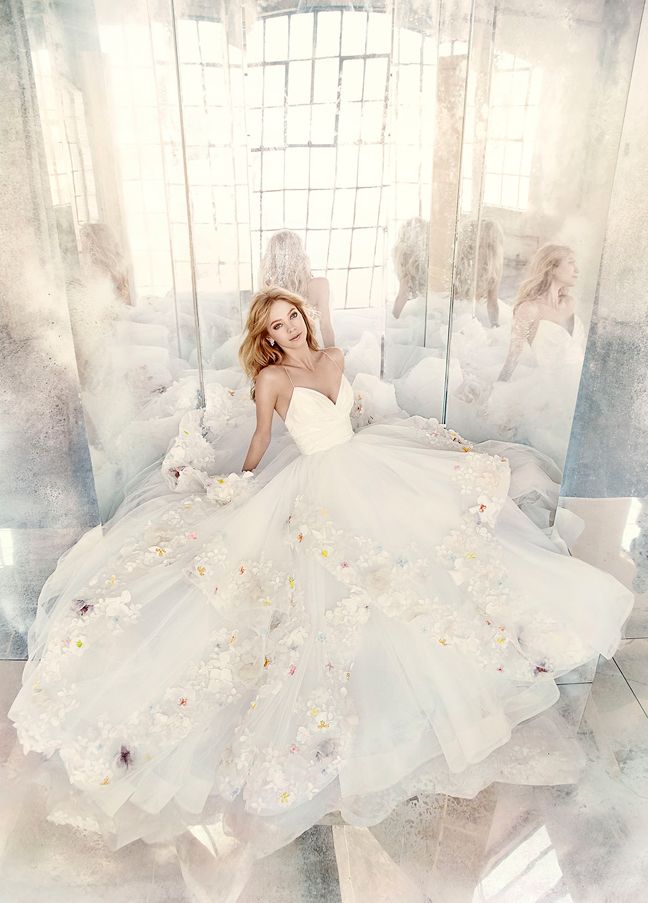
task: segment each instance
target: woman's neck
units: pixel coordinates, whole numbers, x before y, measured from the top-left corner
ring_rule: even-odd
[[[308,370],[314,371],[315,367],[315,352],[308,346],[298,353],[284,350],[282,363]]]

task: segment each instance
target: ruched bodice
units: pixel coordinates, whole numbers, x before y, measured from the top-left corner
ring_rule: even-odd
[[[322,393],[312,388],[301,386],[294,386],[285,421],[285,425],[302,453],[307,455],[326,450],[349,440],[354,435],[349,416],[354,400],[353,390],[346,376],[342,374],[338,395],[335,402]]]

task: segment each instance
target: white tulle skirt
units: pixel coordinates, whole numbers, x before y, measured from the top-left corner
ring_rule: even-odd
[[[302,457],[291,443],[280,443],[273,461],[256,477],[210,479],[203,491],[165,492],[122,508],[106,527],[90,531],[62,559],[42,591],[20,692],[9,711],[24,749],[47,757],[40,773],[49,781],[49,819],[101,832],[112,849],[140,838],[150,842],[171,839],[190,825],[223,819],[227,831],[265,851],[281,846],[333,810],[354,825],[376,824],[400,801],[422,790],[471,797],[493,780],[552,784],[576,780],[580,752],[557,717],[538,717],[558,700],[557,677],[600,654],[612,656],[632,606],[632,595],[612,577],[560,552],[508,497],[510,469],[507,459],[477,451],[459,437],[420,418],[369,426],[328,451]]]

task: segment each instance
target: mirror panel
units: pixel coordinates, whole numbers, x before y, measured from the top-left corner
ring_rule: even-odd
[[[474,115],[467,109],[462,166],[462,188],[455,257],[455,281],[448,388],[447,423],[474,441],[493,438],[532,445],[562,470],[568,445],[598,276],[621,129],[643,3],[632,0],[618,4],[573,2],[568,5],[547,0],[521,11],[497,2],[492,7],[492,52],[474,53],[476,82],[488,97],[475,96]]]
[[[122,498],[131,479],[162,455],[184,409],[199,400],[199,378],[195,368],[197,334],[192,310],[177,300],[190,268],[183,269],[181,246],[187,225],[177,227],[170,214],[173,198],[173,171],[178,155],[177,124],[178,96],[165,88],[164,73],[156,68],[155,43],[170,26],[168,9],[162,9],[159,20],[150,19],[148,5],[98,0],[92,7],[82,1],[52,5],[26,0],[25,13],[51,195],[65,277],[67,298],[96,488],[102,517],[106,519]],[[181,393],[168,391],[182,374],[185,378]]]

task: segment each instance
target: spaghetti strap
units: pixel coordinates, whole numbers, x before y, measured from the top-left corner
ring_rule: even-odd
[[[295,385],[286,366],[284,365],[282,365],[293,387],[294,390],[295,386]]]
[[[333,358],[323,349],[322,348],[322,353],[330,360],[332,361],[341,372],[343,372],[343,370],[334,358]]]

